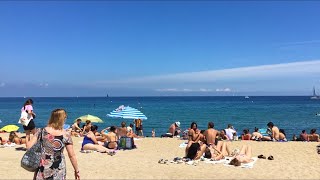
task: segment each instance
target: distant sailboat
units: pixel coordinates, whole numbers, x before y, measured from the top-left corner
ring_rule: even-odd
[[[313,88],[313,96],[310,97],[310,99],[319,99],[320,101],[320,96],[317,96],[316,91],[314,86]]]

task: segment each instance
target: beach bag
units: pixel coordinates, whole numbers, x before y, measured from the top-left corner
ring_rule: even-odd
[[[42,137],[43,129],[41,129],[40,134],[38,137],[37,142],[28,150],[26,152],[23,156],[21,160],[21,167],[28,171],[33,172],[34,172],[39,168],[40,164],[41,157],[42,151]]]
[[[134,143],[132,142],[134,142],[132,137],[122,137],[120,138],[119,149],[133,149],[134,147]]]
[[[28,125],[31,120],[31,116],[25,111],[21,111],[21,115],[19,121],[17,122],[25,126],[29,126]]]

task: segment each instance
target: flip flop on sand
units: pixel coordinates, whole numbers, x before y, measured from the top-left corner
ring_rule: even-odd
[[[24,147],[18,147],[14,149],[16,149],[16,151],[26,151],[28,150]]]
[[[161,159],[157,162],[160,164],[162,164],[164,160],[162,159]]]
[[[271,154],[268,158],[268,160],[274,160],[274,158]]]
[[[109,150],[108,155],[112,156],[116,154],[116,152],[114,151],[110,151]]]
[[[261,155],[258,156],[259,159],[266,159],[266,156],[265,156],[261,154]]]

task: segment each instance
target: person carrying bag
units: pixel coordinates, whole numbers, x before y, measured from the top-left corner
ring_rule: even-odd
[[[40,129],[38,135],[37,142],[29,149],[27,151],[23,156],[21,160],[21,167],[28,171],[33,172],[34,172],[38,169],[40,165],[40,161],[42,153],[43,140],[42,139],[43,129]]]

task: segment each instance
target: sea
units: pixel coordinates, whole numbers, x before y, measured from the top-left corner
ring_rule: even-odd
[[[170,125],[178,120],[181,124],[181,130],[189,128],[192,122],[196,122],[201,130],[207,129],[207,125],[210,121],[214,122],[215,128],[219,130],[226,128],[228,124],[232,124],[240,136],[244,128],[248,128],[252,132],[255,127],[262,128],[266,128],[267,123],[271,121],[281,129],[285,130],[288,139],[292,139],[293,134],[299,135],[302,130],[306,130],[309,134],[311,128],[315,128],[320,132],[320,116],[316,116],[320,111],[320,100],[313,100],[308,96],[250,96],[248,99],[243,96],[201,96],[193,97],[189,96],[185,97],[179,96],[176,97],[168,96],[162,97],[32,97],[34,102],[33,107],[36,115],[35,123],[37,127],[44,127],[47,123],[52,110],[58,108],[63,108],[67,111],[68,117],[65,123],[72,125],[75,119],[83,115],[90,114],[100,117],[105,122],[97,124],[99,130],[113,125],[118,126],[124,121],[128,125],[133,122],[133,119],[110,118],[106,115],[121,105],[130,106],[140,110],[148,119],[143,121],[143,131],[145,136],[151,136],[151,130],[155,128],[156,136],[166,133]],[[19,97],[6,98],[2,97],[0,100],[0,127],[10,124],[14,124],[20,127],[19,131],[23,132],[22,125],[17,123],[21,113],[20,111],[27,98]]]

